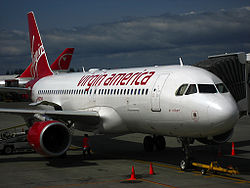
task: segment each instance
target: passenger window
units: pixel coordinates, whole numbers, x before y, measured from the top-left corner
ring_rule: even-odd
[[[177,90],[176,92],[176,96],[182,96],[186,90],[186,89],[188,85],[189,84],[182,84]]]
[[[197,89],[195,84],[190,84],[185,94],[185,95],[189,95],[192,94],[197,93]]]
[[[229,92],[227,88],[223,83],[218,83],[220,84],[216,84],[216,86],[219,92],[221,93],[225,93]]]
[[[198,84],[199,93],[217,93],[215,86],[216,85],[210,84]]]
[[[144,89],[142,89],[142,95],[144,95]]]
[[[146,96],[148,93],[148,89],[146,89],[145,94]]]

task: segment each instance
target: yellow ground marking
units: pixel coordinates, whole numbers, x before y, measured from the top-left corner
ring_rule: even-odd
[[[74,150],[81,149],[81,147],[73,145],[71,145],[69,149]]]
[[[171,169],[180,170],[180,168],[175,166],[163,164],[159,163],[146,161],[140,160],[133,160],[136,162],[141,163],[148,164],[152,163],[152,165],[163,167],[170,168]]]
[[[21,127],[26,126],[28,125],[25,124],[21,124],[23,125],[19,125],[6,128],[2,129],[0,129],[0,132],[9,130]]]
[[[173,188],[177,188],[177,187],[170,185],[157,182],[145,179],[141,178],[143,179],[139,179],[137,180],[142,180],[142,181],[154,184],[159,185],[166,187]]]

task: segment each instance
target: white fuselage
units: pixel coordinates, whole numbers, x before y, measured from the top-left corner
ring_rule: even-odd
[[[48,101],[61,106],[63,110],[74,111],[97,111],[102,119],[101,123],[97,125],[92,125],[85,122],[76,123],[75,127],[81,130],[92,130],[98,133],[120,133],[137,132],[161,135],[183,137],[207,137],[221,134],[233,128],[238,118],[238,110],[235,101],[229,92],[221,93],[215,85],[223,82],[217,76],[205,70],[190,66],[161,66],[157,67],[149,67],[95,71],[83,73],[77,73],[56,75],[45,77],[38,81],[34,86],[32,90],[32,98],[33,102]],[[187,84],[186,92],[189,85],[192,84],[198,90],[190,94],[177,95],[177,90],[182,84]],[[216,92],[209,93],[203,93],[199,92],[199,84],[207,84],[215,86]]]

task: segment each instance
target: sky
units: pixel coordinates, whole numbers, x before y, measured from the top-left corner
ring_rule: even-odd
[[[109,0],[77,0],[69,1],[61,0],[49,1],[45,0],[41,1],[31,0],[20,1],[16,0],[1,0],[0,13],[0,74],[5,74],[7,70],[12,71],[18,68],[26,68],[29,64],[31,60],[28,33],[27,14],[30,10],[34,12],[49,62],[52,63],[63,50],[68,47],[74,47],[75,51],[71,63],[71,67],[78,69],[85,66],[85,70],[92,68],[114,68],[161,65],[179,64],[178,58],[182,57],[185,64],[193,64],[206,59],[210,55],[234,52],[250,52],[250,0],[212,0],[208,1],[202,0]]]

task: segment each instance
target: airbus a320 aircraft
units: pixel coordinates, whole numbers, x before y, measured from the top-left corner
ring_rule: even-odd
[[[144,147],[146,151],[152,151],[155,145],[158,150],[165,149],[165,141],[164,136],[176,137],[181,138],[187,156],[189,156],[188,146],[192,140],[196,139],[204,143],[222,143],[227,141],[231,136],[235,125],[238,119],[238,110],[235,101],[221,80],[213,74],[205,70],[196,67],[188,66],[163,66],[132,68],[123,69],[103,70],[92,69],[88,72],[61,74],[63,75],[55,75],[49,66],[46,55],[36,24],[33,12],[29,12],[28,16],[32,61],[33,65],[37,67],[34,79],[26,85],[31,90],[32,104],[41,108],[41,110],[36,110],[0,109],[0,112],[18,114],[24,117],[29,124],[28,141],[38,153],[50,156],[58,156],[64,154],[68,149],[71,143],[71,136],[68,128],[73,124],[76,129],[88,131],[92,131],[99,134],[112,133],[126,134],[127,133],[145,133],[154,136],[146,136],[144,140]]]

